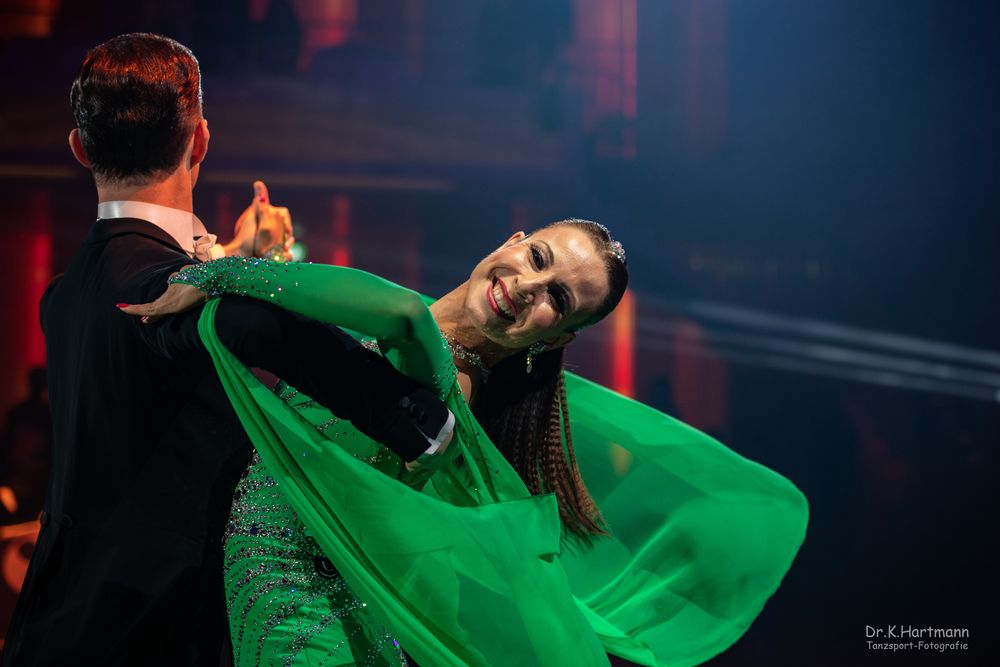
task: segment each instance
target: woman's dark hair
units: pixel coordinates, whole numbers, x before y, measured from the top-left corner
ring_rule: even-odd
[[[579,544],[589,546],[597,536],[607,535],[606,524],[582,479],[577,466],[573,445],[563,369],[563,347],[533,356],[533,373],[526,373],[526,353],[512,355],[492,368],[489,379],[478,391],[473,411],[489,437],[517,471],[532,494],[555,493],[565,533]],[[624,257],[615,253],[607,229],[597,223],[570,218],[547,226],[571,225],[587,233],[604,261],[609,280],[609,292],[596,311],[574,329],[578,329],[600,320],[615,308],[627,288],[628,275]]]
[[[170,172],[180,163],[189,138],[202,114],[202,95],[198,62],[190,50],[172,39],[148,33],[131,33],[114,38],[92,49],[85,57],[72,84],[70,102],[84,151],[90,162],[96,178],[129,184],[137,184]]]

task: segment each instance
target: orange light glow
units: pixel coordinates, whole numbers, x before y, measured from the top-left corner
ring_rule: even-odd
[[[18,503],[16,495],[12,488],[8,486],[0,486],[0,503],[5,508],[8,513],[12,514],[16,513],[18,507]]]
[[[0,573],[6,586],[16,593],[20,591],[28,566],[30,558],[30,549],[25,549],[25,545],[35,545],[40,528],[38,520],[25,523],[7,526],[0,526]]]
[[[632,290],[626,290],[621,301],[611,316],[612,320],[612,385],[615,391],[630,397],[634,396],[635,390],[634,349],[635,309],[635,298]]]

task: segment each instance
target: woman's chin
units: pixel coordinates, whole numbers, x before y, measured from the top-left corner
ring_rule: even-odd
[[[475,329],[485,337],[501,347],[510,348],[518,347],[515,342],[511,340],[508,331],[512,324],[509,320],[492,310],[488,303],[477,302],[473,304],[466,303],[466,320]]]
[[[491,337],[507,327],[508,322],[504,320],[491,309],[488,303],[478,301],[474,304],[466,304],[467,321],[484,334]]]

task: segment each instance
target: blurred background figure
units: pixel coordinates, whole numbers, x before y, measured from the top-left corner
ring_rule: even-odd
[[[7,413],[0,436],[0,504],[4,510],[3,523],[17,523],[35,518],[41,512],[51,461],[51,445],[52,433],[51,416],[49,411],[45,369],[37,367],[30,370],[27,378],[28,396]]]
[[[13,607],[29,562],[38,528],[37,518],[42,510],[50,467],[52,428],[48,402],[45,368],[34,367],[27,374],[28,396],[7,412],[0,434],[0,625],[8,626]]]

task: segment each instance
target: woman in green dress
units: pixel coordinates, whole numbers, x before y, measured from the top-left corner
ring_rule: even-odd
[[[807,512],[805,500],[790,482],[661,413],[562,371],[562,349],[580,329],[612,311],[627,284],[624,252],[601,225],[571,219],[526,235],[519,232],[477,265],[467,281],[428,308],[417,294],[369,274],[346,268],[230,258],[185,269],[158,302],[131,311],[155,317],[228,292],[270,300],[290,310],[358,332],[365,344],[386,354],[401,370],[435,388],[456,416],[455,436],[449,447],[410,466],[286,385],[271,393],[217,341],[212,324],[216,301],[204,308],[200,330],[235,408],[259,453],[237,490],[226,544],[227,586],[234,650],[239,664],[402,664],[401,644],[422,665],[607,665],[607,651],[645,665],[696,665],[726,648],[744,632],[786,572],[803,538]],[[632,461],[627,470],[611,466],[611,452],[625,450]]]

